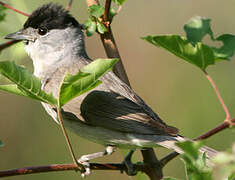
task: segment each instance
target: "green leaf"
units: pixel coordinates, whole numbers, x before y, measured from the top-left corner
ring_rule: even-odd
[[[109,16],[110,20],[111,23],[112,21],[114,16],[117,15],[115,9],[114,8],[110,8]]]
[[[4,145],[2,141],[0,139],[0,147],[3,147]]]
[[[177,147],[178,146],[185,152],[182,156],[183,159],[185,163],[187,176],[189,180],[199,180],[197,179],[204,180],[212,180],[212,174],[210,169],[206,166],[205,155],[200,153],[199,150],[202,145],[202,142],[198,142],[184,141],[186,142],[181,142],[177,143]]]
[[[7,8],[2,6],[0,6],[0,22],[4,20],[6,16],[6,13],[5,12]]]
[[[90,18],[89,18],[85,21],[84,25],[86,29],[86,34],[88,37],[93,35],[96,31],[96,26],[97,28],[96,23],[97,22],[95,22]]]
[[[101,83],[102,82],[97,80],[103,75],[103,74],[112,69],[112,68],[118,60],[116,59],[97,59],[88,65],[80,69],[78,73],[74,75],[69,75],[68,73],[65,77],[61,86],[60,92],[59,103],[59,107],[61,107],[69,101],[74,98],[90,90],[95,87]]]
[[[196,43],[195,46],[194,46],[183,37],[182,37],[178,35],[161,35],[159,36],[147,36],[143,38],[145,40],[153,44],[153,45],[161,47],[172,53],[178,57],[190,63],[195,65],[204,71],[208,65],[214,64],[215,63],[215,59],[213,51],[210,47],[201,43]]]
[[[99,33],[103,34],[108,31],[107,30],[107,29],[101,22],[97,21],[97,29]]]
[[[123,5],[123,2],[124,4],[126,0],[112,0],[113,2],[119,5]]]
[[[90,13],[90,15],[96,18],[98,18],[104,14],[104,7],[100,5],[93,5],[88,8],[88,9]]]
[[[20,90],[16,84],[11,84],[7,85],[0,85],[0,90],[10,93],[22,96],[24,96],[28,97],[27,94]]]
[[[14,86],[10,85],[6,86],[1,86],[2,89],[7,90],[12,93],[19,95],[24,95],[37,100],[50,104],[55,105],[57,104],[57,100],[50,94],[45,93],[41,88],[41,84],[40,80],[30,73],[24,68],[15,64],[14,62],[7,61],[4,61],[0,62],[0,74],[1,74],[17,85],[17,90]],[[22,90],[22,93],[18,92]]]
[[[235,173],[233,174],[230,176],[229,176],[228,180],[234,180],[235,178]]]
[[[186,142],[181,142],[177,143],[177,146],[181,148],[185,153],[185,155],[186,153],[188,157],[189,156],[195,159],[197,159],[199,155],[199,152],[198,151],[202,145],[202,142],[200,141],[194,142],[188,141],[184,141]]]
[[[232,153],[228,152],[221,152],[216,155],[213,159],[213,161],[215,164],[213,168],[213,176],[215,180],[226,179],[231,180],[235,180],[232,178],[235,178],[235,143],[233,146],[233,151]]]
[[[204,37],[204,36],[208,34],[211,38],[211,40],[216,41],[222,41],[223,45],[222,46],[218,48],[211,46],[209,46],[214,52],[215,59],[218,61],[221,60],[228,60],[234,55],[235,47],[235,36],[231,34],[224,34],[215,39],[211,28],[211,24],[210,23],[211,21],[212,20],[197,16],[192,18],[191,18],[187,24],[184,27],[185,33],[186,31],[187,40],[193,44],[193,45],[199,42],[201,42]]]
[[[184,29],[186,33],[187,40],[193,44],[196,44],[197,42],[201,42],[204,36],[208,34],[211,38],[212,40],[214,39],[212,30],[211,29],[210,24],[211,20],[209,19],[208,19],[198,16],[191,18],[188,23],[184,25]]]
[[[222,59],[228,60],[234,55],[235,47],[235,35],[229,34],[224,34],[222,35],[217,38],[216,37],[216,41],[222,41],[223,43],[223,45],[219,48],[213,48],[215,56],[218,60],[224,60]]]

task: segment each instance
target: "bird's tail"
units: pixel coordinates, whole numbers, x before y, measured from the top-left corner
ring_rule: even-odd
[[[181,149],[174,143],[179,142],[188,141],[186,140],[192,141],[192,140],[185,138],[179,135],[175,137],[172,138],[174,139],[173,142],[171,137],[169,140],[167,140],[161,141],[157,143],[157,144],[167,148],[170,149],[172,149],[177,152],[181,154],[183,154],[184,153],[182,149]],[[204,153],[205,151],[207,159],[210,159],[216,155],[219,152],[209,147],[205,146],[204,146],[199,149],[199,151],[202,153]]]

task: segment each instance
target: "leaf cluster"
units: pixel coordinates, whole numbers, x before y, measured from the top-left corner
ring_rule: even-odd
[[[101,34],[105,34],[103,33],[107,32],[107,27],[104,25],[103,18],[105,10],[104,6],[102,5],[92,5],[88,7],[89,18],[84,22],[84,29],[86,29],[86,34],[87,36],[91,36],[96,32],[97,32]],[[111,23],[113,19],[113,18],[116,14],[116,13],[115,9],[111,7],[109,10],[109,23]],[[123,5],[123,3],[127,0],[113,0],[111,1],[115,3],[119,6]]]
[[[2,75],[15,84],[0,85],[0,90],[18,95],[27,97],[43,102],[50,104],[55,107],[60,108],[72,99],[94,88],[102,82],[98,79],[107,72],[110,71],[115,64],[119,60],[115,59],[97,59],[91,63],[86,66],[82,68],[74,75],[66,74],[61,85],[60,91],[58,99],[54,98],[52,94],[48,94],[42,90],[42,85],[40,79],[39,79],[29,72],[23,67],[18,65],[11,61],[4,61],[0,62],[0,74]],[[0,146],[3,146],[2,142],[0,140]]]
[[[215,39],[211,27],[210,21],[212,20],[197,16],[190,19],[188,23],[184,25],[184,29],[186,33],[186,38],[182,36],[178,35],[150,35],[142,38],[145,40],[154,45],[165,49],[171,53],[184,60],[198,67],[204,72],[208,66],[220,61],[225,60],[229,60],[234,55],[235,47],[235,35],[229,34],[223,34],[216,38]],[[212,42],[220,41],[224,44],[219,47],[212,46],[207,44],[203,43],[203,38],[207,35],[209,35]]]
[[[235,150],[231,153],[227,153],[223,152],[217,154],[212,160],[215,164],[215,165],[209,168],[206,163],[206,158],[205,153],[203,154],[198,151],[202,147],[203,143],[204,142],[196,142],[187,141],[183,142],[177,143],[177,146],[181,148],[184,152],[182,156],[183,161],[185,162],[186,176],[188,180],[234,180],[235,174]],[[169,178],[164,178],[164,180],[175,180],[177,179],[171,177]]]

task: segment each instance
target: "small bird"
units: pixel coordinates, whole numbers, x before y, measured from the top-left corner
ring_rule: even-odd
[[[134,150],[138,148],[142,149],[155,147],[159,145],[178,152],[183,153],[181,149],[176,146],[175,142],[187,140],[178,133],[178,129],[168,125],[127,85],[112,72],[108,72],[101,78],[102,84],[88,92],[75,98],[63,106],[62,114],[65,127],[70,129],[78,135],[89,140],[106,146],[106,151],[82,156],[79,161],[82,162],[87,162],[92,159],[113,153],[115,147]],[[86,52],[83,33],[81,29],[81,24],[61,6],[57,4],[50,3],[42,6],[37,9],[29,16],[22,29],[15,33],[10,34],[4,37],[8,39],[23,40],[24,42],[26,51],[33,61],[34,71],[34,75],[41,79],[43,90],[48,93],[52,93],[57,98],[60,85],[65,73],[75,74],[83,67],[93,61],[88,56]],[[42,103],[49,115],[59,124],[56,111],[53,107],[48,104]],[[202,147],[201,151],[206,153],[208,158],[215,155],[216,151],[207,147]]]

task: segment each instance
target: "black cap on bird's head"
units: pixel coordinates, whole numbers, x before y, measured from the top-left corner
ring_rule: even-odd
[[[30,15],[28,19],[25,23],[24,25],[24,29],[31,27],[35,29],[39,28],[40,27],[44,27],[48,29],[48,30],[55,29],[64,29],[69,26],[78,26],[79,24],[69,13],[68,11],[64,9],[61,5],[50,3],[42,6],[37,9]]]
[[[5,37],[6,39],[27,40],[32,40],[34,39],[30,39],[27,35],[27,33],[25,30],[29,28],[37,29],[39,34],[42,35],[46,34],[49,31],[55,29],[64,29],[68,27],[80,27],[80,25],[75,18],[71,16],[67,10],[66,10],[60,5],[52,3],[48,3],[40,7],[33,12],[29,17],[25,23],[23,29],[15,33],[10,34]]]

